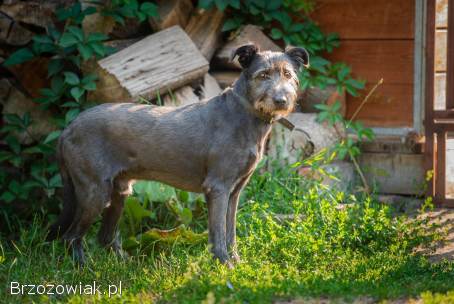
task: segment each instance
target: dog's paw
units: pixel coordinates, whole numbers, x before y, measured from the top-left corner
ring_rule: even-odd
[[[234,253],[233,251],[230,258],[233,263],[237,264],[241,262],[241,259],[238,253],[235,251]]]

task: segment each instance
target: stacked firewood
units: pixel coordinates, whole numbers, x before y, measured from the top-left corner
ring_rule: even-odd
[[[91,61],[82,67],[85,72],[98,74],[97,90],[90,92],[89,99],[99,102],[149,102],[175,106],[197,102],[220,94],[224,88],[232,85],[241,72],[239,62],[230,60],[231,52],[238,46],[252,41],[263,50],[283,51],[283,46],[272,41],[258,26],[246,25],[228,36],[221,31],[225,18],[224,13],[216,9],[204,10],[197,8],[191,0],[158,0],[159,18],[152,18],[143,23],[130,19],[122,26],[115,24],[111,18],[98,13],[86,17],[82,25],[85,32],[100,32],[113,38],[106,43],[118,50],[111,55],[98,61]],[[38,58],[26,63],[11,67],[1,67],[0,96],[3,113],[18,113],[31,112],[32,118],[37,122],[36,135],[49,133],[52,128],[49,122],[50,118],[33,103],[32,98],[39,97],[39,89],[48,86],[47,70],[48,58]],[[53,23],[53,13],[58,5],[70,5],[72,0],[36,1],[19,1],[9,0],[0,5],[0,61],[15,49],[29,43],[34,35],[46,32],[47,26]],[[314,87],[301,94],[299,111],[291,119],[301,132],[296,132],[292,138],[275,144],[305,149],[307,155],[333,143],[339,137],[330,127],[318,132],[323,126],[315,122],[315,111],[314,104],[322,102],[331,103],[338,99],[345,104],[345,97],[336,93],[335,89],[320,90]],[[90,1],[82,1],[84,5],[95,5]]]

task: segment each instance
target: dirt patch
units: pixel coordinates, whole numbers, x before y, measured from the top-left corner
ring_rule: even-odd
[[[428,253],[428,257],[430,261],[436,263],[441,261],[445,259],[450,260],[454,260],[454,209],[445,209],[441,208],[424,214],[430,219],[430,223],[438,224],[443,235],[443,240],[438,243],[437,244],[434,251]]]

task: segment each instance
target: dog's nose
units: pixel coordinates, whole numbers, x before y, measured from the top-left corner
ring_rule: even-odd
[[[285,105],[286,103],[286,98],[284,97],[278,97],[280,98],[275,98],[274,101],[277,105]]]

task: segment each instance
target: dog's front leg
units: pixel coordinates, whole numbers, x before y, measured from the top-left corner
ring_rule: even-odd
[[[249,180],[252,174],[248,174],[247,176],[241,178],[230,195],[228,206],[226,222],[226,241],[227,249],[229,250],[231,258],[236,262],[239,262],[240,260],[239,254],[237,253],[236,236],[236,215],[239,198],[241,192]]]
[[[217,183],[212,184],[207,182],[204,186],[207,200],[208,210],[209,243],[211,247],[211,251],[215,257],[222,263],[228,263],[229,258],[226,245],[226,218],[229,194],[229,188]]]

